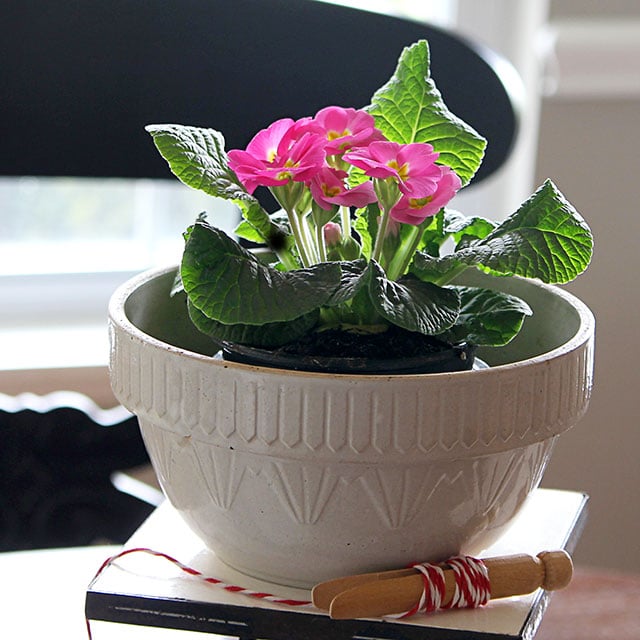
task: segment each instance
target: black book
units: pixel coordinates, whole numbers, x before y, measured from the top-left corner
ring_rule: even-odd
[[[282,640],[464,640],[523,640],[534,636],[552,594],[540,589],[529,595],[494,600],[482,608],[450,610],[398,620],[389,618],[334,621],[328,615],[310,606],[292,606],[264,601],[239,593],[232,593],[188,574],[162,557],[136,552],[121,558],[112,563],[89,585],[86,597],[86,615],[89,620],[197,631],[247,639]],[[538,488],[532,495],[507,532],[480,556],[485,557],[523,553],[534,555],[545,550],[564,549],[572,553],[584,525],[587,497],[581,493]],[[164,553],[210,577],[254,591],[263,591],[286,599],[311,600],[309,591],[266,583],[238,572],[221,562],[186,525],[174,509],[166,501],[154,512],[125,545],[123,549],[141,547]],[[98,628],[100,622],[92,622],[92,627]]]

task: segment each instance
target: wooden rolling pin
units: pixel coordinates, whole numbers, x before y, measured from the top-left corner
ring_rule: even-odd
[[[340,619],[375,617],[402,613],[411,609],[420,600],[424,585],[421,575],[413,568],[355,575],[323,582],[314,587],[312,593],[313,604],[320,609],[329,611],[331,618]],[[540,552],[536,557],[524,554],[482,559],[488,570],[492,599],[528,594],[541,587],[547,590],[558,590],[568,585],[573,575],[573,565],[570,557],[564,550]],[[455,578],[452,570],[443,562],[446,591],[443,605],[447,605],[453,597],[455,590]]]

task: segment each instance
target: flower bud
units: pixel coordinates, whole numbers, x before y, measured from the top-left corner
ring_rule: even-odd
[[[329,222],[323,226],[323,231],[325,242],[328,248],[336,247],[341,244],[342,240],[342,229],[340,225],[333,222]]]

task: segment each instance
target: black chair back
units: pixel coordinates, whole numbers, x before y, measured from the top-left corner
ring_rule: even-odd
[[[0,155],[0,175],[127,177],[168,177],[168,170],[143,128],[146,124],[168,122],[212,127],[225,132],[228,148],[244,147],[252,135],[278,117],[311,115],[327,104],[359,107],[367,105],[371,94],[389,78],[402,48],[423,37],[431,43],[433,75],[450,109],[477,129],[490,141],[485,159],[475,181],[482,180],[499,168],[508,156],[517,130],[517,110],[509,88],[498,73],[497,56],[451,33],[415,22],[310,0],[112,0],[103,3],[81,0],[33,0],[0,3],[0,117],[3,151]]]

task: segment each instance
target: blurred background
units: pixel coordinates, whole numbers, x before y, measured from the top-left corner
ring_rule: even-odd
[[[640,571],[640,515],[638,507],[640,433],[635,394],[640,388],[635,320],[640,310],[640,294],[636,279],[640,269],[640,254],[635,245],[640,232],[636,195],[640,125],[640,4],[635,0],[465,0],[412,1],[408,0],[352,0],[350,6],[425,21],[462,34],[503,54],[520,76],[514,87],[522,106],[521,127],[510,161],[497,173],[459,196],[459,208],[498,220],[511,213],[545,178],[551,177],[593,228],[596,244],[595,258],[588,272],[568,287],[590,306],[597,318],[597,349],[594,393],[589,413],[578,426],[560,439],[542,485],[583,491],[591,495],[590,518],[576,555],[578,563],[627,571]],[[0,393],[12,395],[27,391],[41,394],[63,388],[83,392],[105,408],[114,405],[107,377],[106,307],[109,295],[121,281],[150,266],[178,262],[182,231],[198,211],[211,210],[211,199],[170,180],[23,178],[0,177],[0,292],[3,302],[0,312]],[[234,209],[216,204],[216,222],[230,232],[238,218]]]

